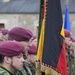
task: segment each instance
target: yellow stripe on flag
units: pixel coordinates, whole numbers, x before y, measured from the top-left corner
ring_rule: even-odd
[[[40,36],[38,48],[37,56],[36,60],[41,60],[42,54],[43,45],[44,39],[44,26],[45,20],[43,18],[42,24]]]
[[[64,32],[64,26],[62,25],[61,33],[60,34],[64,37],[65,37]]]

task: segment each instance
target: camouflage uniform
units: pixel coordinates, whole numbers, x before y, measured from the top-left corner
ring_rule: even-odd
[[[66,45],[66,49],[67,53],[66,51],[67,62],[68,74],[69,75],[73,75],[74,71],[73,73],[74,67],[73,69],[74,65],[74,52],[71,53],[70,47],[72,46],[70,45]],[[74,50],[73,49],[73,51],[74,51]]]
[[[3,67],[1,65],[0,68],[0,75],[15,75],[11,73]]]
[[[28,63],[25,63],[24,65],[24,69],[28,70],[26,71],[28,75],[35,75],[35,69],[33,65]]]
[[[35,69],[32,65],[28,63],[24,63],[24,69],[21,71],[16,72],[16,74],[14,75],[35,75]]]
[[[24,70],[20,71],[18,71],[13,75],[27,75],[27,72]]]

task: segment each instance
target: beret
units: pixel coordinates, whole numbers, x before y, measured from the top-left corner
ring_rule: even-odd
[[[1,43],[0,44],[0,54],[6,56],[16,56],[22,53],[23,51],[24,53],[24,48],[19,42],[13,41],[5,41]]]
[[[64,31],[65,37],[70,37],[71,35],[71,33],[67,30],[65,29]]]
[[[8,33],[9,31],[7,29],[3,28],[2,27],[1,32],[3,35],[9,34]]]
[[[31,31],[28,29],[20,27],[15,27],[11,29],[8,34],[9,34],[9,37],[14,40],[19,41],[29,41],[33,35]]]
[[[33,44],[31,44],[33,45],[29,47],[28,52],[30,54],[36,54],[37,52],[37,46]]]

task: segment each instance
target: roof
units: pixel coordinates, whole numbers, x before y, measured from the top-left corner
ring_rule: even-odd
[[[8,2],[4,2],[0,1],[0,13],[39,13],[39,11],[40,7],[39,9],[40,4],[40,0],[11,0]]]
[[[39,13],[40,7],[40,0],[11,0],[8,2],[3,2],[3,0],[0,0],[0,13],[4,14],[3,13],[7,14],[10,13],[10,14],[13,13],[17,14],[16,13],[18,14],[19,13],[23,14],[21,13]],[[75,0],[69,0],[69,12],[75,12],[75,7],[74,9],[75,6],[74,2],[75,4]],[[66,0],[61,0],[62,12],[66,11],[65,10],[66,4]]]

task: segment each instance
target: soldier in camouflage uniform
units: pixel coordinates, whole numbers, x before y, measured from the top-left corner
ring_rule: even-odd
[[[32,71],[32,75],[35,75],[35,66],[36,58],[37,50],[37,46],[35,44],[31,44],[33,45],[29,47],[28,51],[28,55],[27,59],[30,64],[29,66]],[[32,68],[33,68],[33,69],[32,70]]]
[[[72,70],[72,66],[74,65],[74,52],[73,39],[70,32],[66,30],[65,31],[65,35],[66,47],[66,52],[67,62],[68,74],[69,75],[73,75],[72,72],[73,74]]]
[[[25,47],[24,51],[25,51],[24,53],[24,57],[26,62],[25,61],[24,65],[23,69],[24,67],[23,71],[19,71],[15,74],[18,75],[34,75],[32,74],[36,72],[33,72],[36,70],[31,66],[33,65],[29,64],[26,57],[28,56],[28,52],[29,46],[33,45],[31,43],[33,35],[31,31],[28,29],[20,27],[15,27],[13,28],[9,31],[9,37],[14,40],[18,41]],[[26,56],[25,57],[25,55],[26,55]]]
[[[19,42],[13,41],[6,41],[1,43],[0,44],[0,75],[16,75],[14,74],[16,71],[20,71],[23,70],[23,64],[25,61],[23,57],[23,54],[21,54],[25,51],[24,50],[23,44],[22,46]],[[18,63],[17,64],[17,62],[18,62]]]

